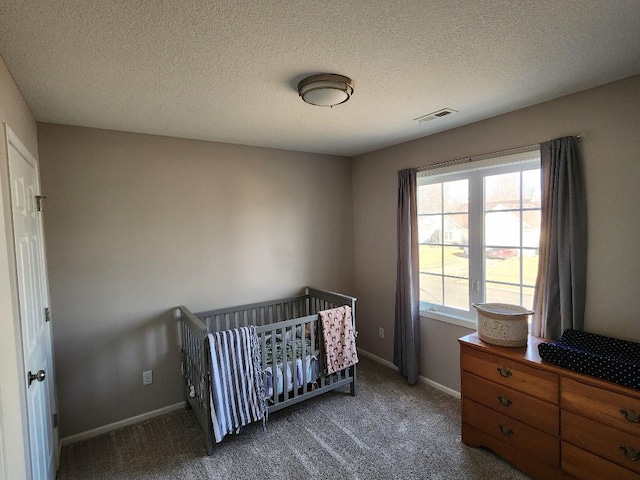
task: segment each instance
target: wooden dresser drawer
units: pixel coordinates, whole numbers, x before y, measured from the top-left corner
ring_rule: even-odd
[[[463,398],[463,422],[513,448],[522,452],[526,451],[533,458],[555,468],[559,468],[560,462],[560,449],[559,440],[543,432],[507,416],[466,398]]]
[[[577,381],[563,376],[562,383],[562,401],[563,407],[602,422],[640,436],[640,392],[635,396],[627,395]]]
[[[562,416],[562,437],[565,441],[636,472],[640,474],[640,437],[622,431],[565,410]]]
[[[482,432],[467,424],[462,424],[462,435],[465,440],[465,444],[478,447],[479,446],[487,447],[513,465],[533,478],[539,480],[574,480],[562,475],[557,467],[552,467],[533,458],[528,454],[528,450],[517,450]],[[598,480],[610,480],[602,478]]]
[[[562,471],[566,474],[576,479],[585,480],[638,480],[638,474],[631,471],[581,449],[563,441],[562,444]]]
[[[462,370],[472,373],[478,376],[549,402],[557,405],[558,399],[559,380],[556,374],[531,367],[496,355],[492,355],[469,348],[462,348],[461,365]]]
[[[462,374],[463,396],[515,419],[555,436],[559,436],[559,407],[524,394],[517,392],[499,384],[494,383],[463,371]]]

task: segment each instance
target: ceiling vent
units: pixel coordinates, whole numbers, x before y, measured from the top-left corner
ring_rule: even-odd
[[[443,109],[436,111],[420,117],[413,119],[421,123],[427,122],[429,121],[444,117],[457,112],[456,110],[449,108],[443,108]]]

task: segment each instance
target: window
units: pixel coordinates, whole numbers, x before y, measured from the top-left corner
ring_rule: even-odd
[[[539,151],[535,151],[482,160],[442,169],[420,172],[417,180],[420,282],[420,305],[424,315],[466,325],[476,320],[472,303],[491,302],[517,304],[531,309],[538,264],[538,248],[540,232],[541,179]]]

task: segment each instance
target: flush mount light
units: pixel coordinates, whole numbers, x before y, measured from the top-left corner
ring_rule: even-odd
[[[298,87],[298,91],[301,98],[307,103],[317,106],[327,106],[331,107],[347,102],[354,92],[354,84],[350,78],[336,74],[318,74],[306,78],[299,82]]]

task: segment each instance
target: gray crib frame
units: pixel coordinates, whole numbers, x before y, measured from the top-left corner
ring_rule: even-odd
[[[210,369],[208,358],[208,340],[207,333],[254,325],[260,342],[262,355],[261,361],[262,371],[271,365],[273,373],[277,371],[277,357],[273,354],[271,363],[267,364],[267,335],[294,335],[297,330],[304,332],[306,325],[310,325],[312,350],[317,341],[320,378],[312,384],[305,367],[306,356],[314,352],[306,352],[306,343],[302,341],[302,351],[299,357],[294,353],[282,360],[283,364],[301,357],[303,365],[303,385],[288,392],[286,370],[283,366],[283,394],[277,395],[277,375],[273,374],[273,394],[267,410],[271,413],[349,384],[351,396],[356,396],[356,365],[330,375],[325,374],[324,362],[325,354],[318,312],[324,310],[346,305],[351,307],[354,332],[356,328],[355,321],[355,311],[356,298],[338,293],[306,287],[302,295],[287,298],[207,311],[193,314],[184,305],[176,308],[179,332],[179,344],[182,355],[182,367],[185,407],[193,410],[204,430],[207,454],[212,456],[215,444],[209,403]],[[295,375],[292,381],[296,383]]]

